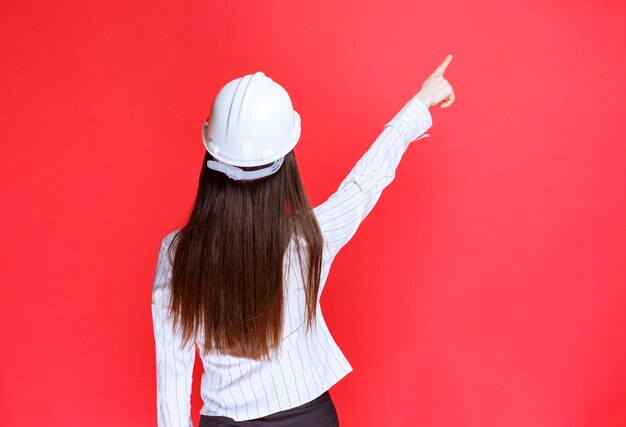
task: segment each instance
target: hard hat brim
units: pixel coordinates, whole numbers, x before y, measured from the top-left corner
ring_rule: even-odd
[[[234,166],[240,166],[247,167],[264,165],[282,158],[295,148],[300,138],[301,130],[301,119],[299,114],[294,109],[294,125],[290,137],[290,142],[281,151],[275,152],[273,151],[271,154],[264,157],[246,161],[229,157],[224,155],[215,149],[216,145],[211,139],[208,134],[209,122],[209,118],[204,122],[202,132],[202,139],[206,150],[217,160],[223,163]]]

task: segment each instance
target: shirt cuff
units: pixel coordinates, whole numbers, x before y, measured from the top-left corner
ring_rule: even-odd
[[[432,118],[428,108],[422,101],[413,96],[403,107],[385,126],[393,126],[400,132],[405,142],[409,142],[416,139],[432,126]]]

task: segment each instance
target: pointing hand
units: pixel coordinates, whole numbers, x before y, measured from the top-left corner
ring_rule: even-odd
[[[452,55],[450,53],[445,59],[429,77],[424,82],[419,92],[413,97],[418,99],[421,101],[429,108],[432,106],[437,105],[441,108],[445,108],[451,105],[455,99],[455,95],[451,85],[449,83],[443,76],[446,69],[452,59]]]

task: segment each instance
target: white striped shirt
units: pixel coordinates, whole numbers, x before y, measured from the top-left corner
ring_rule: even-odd
[[[413,98],[385,126],[382,132],[341,183],[337,191],[323,203],[313,208],[324,238],[321,280],[317,301],[317,319],[310,333],[305,334],[305,299],[304,286],[298,268],[289,268],[290,264],[298,266],[293,240],[285,255],[285,319],[283,337],[278,356],[270,361],[254,361],[213,352],[201,358],[204,369],[201,380],[202,414],[225,416],[239,421],[257,418],[298,406],[315,399],[352,371],[352,367],[334,340],[324,320],[320,305],[320,298],[334,257],[355,233],[359,225],[373,208],[383,190],[395,178],[395,171],[403,154],[411,142],[430,135],[424,133],[433,123],[427,107],[419,99]],[[196,347],[203,344],[199,337],[185,348],[179,348],[183,340],[172,332],[171,322],[166,316],[170,293],[171,265],[167,260],[166,251],[177,230],[173,230],[161,242],[152,290],[152,312],[156,353],[157,395],[157,415],[159,427],[193,427],[190,413],[192,376]]]

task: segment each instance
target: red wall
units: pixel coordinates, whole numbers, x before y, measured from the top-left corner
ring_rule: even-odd
[[[302,119],[302,137],[295,151],[313,205],[325,201],[389,121],[449,52],[455,56],[445,74],[457,94],[450,109],[432,108],[431,136],[410,146],[392,182],[352,240],[336,258],[321,304],[330,329],[356,370],[331,390],[343,426],[625,426],[626,422],[626,195],[624,6],[618,1],[473,1],[425,2],[390,1],[300,2],[3,1],[0,17],[2,149],[2,245],[3,295],[0,299],[0,425],[103,426],[155,426],[155,364],[149,300],[158,246],[163,235],[181,225],[194,198],[204,150],[199,132],[217,91],[230,79],[261,70],[285,87]],[[193,415],[198,423],[200,362],[194,376]]]

